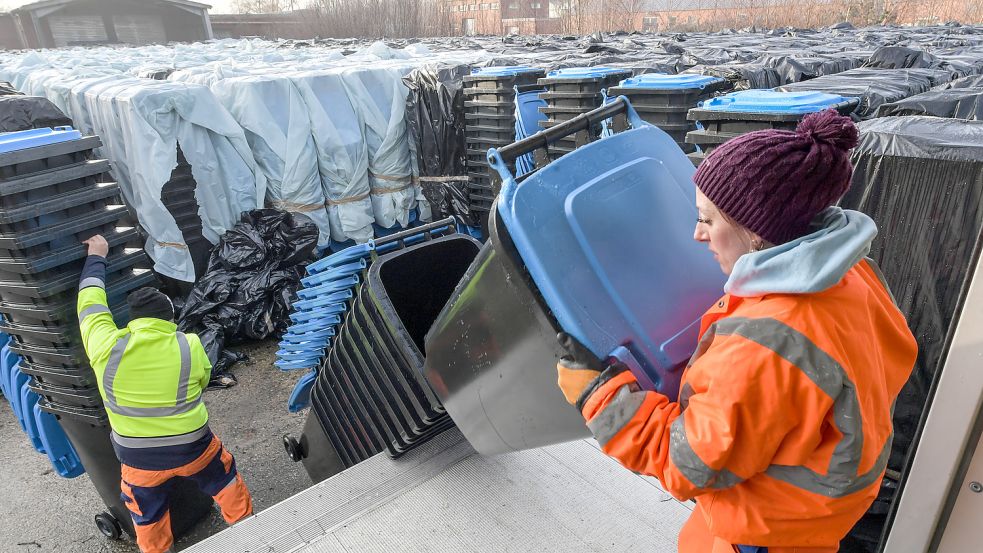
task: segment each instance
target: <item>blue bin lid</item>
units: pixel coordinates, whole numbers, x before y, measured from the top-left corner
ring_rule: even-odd
[[[533,135],[540,131],[539,122],[547,119],[547,115],[540,112],[540,107],[547,107],[547,102],[539,97],[539,91],[531,91],[517,94],[515,102],[517,107],[516,114],[517,126],[521,126],[522,132],[522,136],[517,132],[516,139],[518,140]]]
[[[33,415],[36,421],[41,441],[52,466],[59,475],[65,478],[74,478],[86,472],[76,452],[54,415],[41,410],[40,406],[35,404],[33,408]]]
[[[519,65],[515,66],[499,66],[479,68],[472,69],[472,76],[500,77],[513,76],[524,73],[537,72],[542,70],[533,67]]]
[[[32,445],[38,453],[47,453],[41,439],[37,421],[34,414],[34,409],[41,397],[34,392],[26,385],[21,389],[20,402],[21,415],[24,421],[24,428],[28,438]]]
[[[749,90],[735,92],[707,100],[701,103],[700,107],[705,110],[731,112],[789,114],[806,114],[820,111],[851,100],[842,96],[831,94],[811,91],[791,92],[785,92],[770,90]]]
[[[0,154],[57,143],[81,139],[81,133],[69,127],[57,127],[53,128],[33,129],[0,134]]]
[[[497,210],[536,286],[561,327],[602,358],[614,354],[627,363],[643,387],[677,397],[680,374],[697,345],[700,320],[705,309],[720,298],[725,278],[707,248],[691,239],[697,215],[692,163],[667,133],[640,121],[634,128],[583,146],[542,168],[519,185],[498,160],[494,164],[505,179]]]
[[[549,72],[546,77],[556,79],[576,79],[599,78],[618,73],[631,72],[628,69],[597,66],[598,67],[579,67],[558,69]]]
[[[677,74],[649,73],[626,79],[619,84],[620,88],[633,88],[667,90],[696,89],[702,89],[712,84],[723,83],[724,79],[717,77],[693,74]]]

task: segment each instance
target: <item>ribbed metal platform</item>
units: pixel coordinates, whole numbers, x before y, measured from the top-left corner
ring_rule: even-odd
[[[533,450],[490,457],[478,456],[457,430],[450,430],[396,461],[380,454],[308,489],[186,550],[198,553],[260,552],[323,553],[383,552],[524,552],[635,551],[651,553],[675,553],[677,532],[691,511],[691,504],[678,502],[662,490],[655,479],[634,475],[600,452],[593,441],[584,440]]]

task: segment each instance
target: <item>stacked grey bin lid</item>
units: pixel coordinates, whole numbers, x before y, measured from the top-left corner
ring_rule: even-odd
[[[547,76],[539,80],[539,84],[546,90],[539,95],[548,104],[540,109],[548,118],[539,122],[540,127],[547,129],[601,106],[604,102],[604,91],[615,86],[632,75],[632,71],[627,69],[604,67],[587,67],[583,68],[568,68],[551,71]],[[598,139],[602,133],[599,126],[575,134],[565,138],[536,153],[536,166],[540,167],[572,151],[578,147]]]
[[[122,226],[129,217],[117,185],[109,179],[110,163],[93,157],[93,149],[101,145],[99,137],[83,137],[69,126],[52,129],[35,129],[0,135],[0,330],[11,336],[10,350],[21,356],[20,370],[31,377],[29,388],[41,396],[39,408],[55,415],[78,454],[83,466],[108,509],[96,517],[98,528],[107,536],[118,537],[123,530],[132,535],[130,520],[119,494],[120,467],[109,439],[109,425],[95,378],[81,342],[76,307],[78,282],[88,252],[81,241],[101,233],[109,243],[106,282],[109,304],[117,325],[126,325],[129,316],[125,296],[135,289],[155,283],[137,228]],[[183,532],[206,513],[211,502],[194,495],[196,503],[188,503],[173,523],[177,533]]]
[[[704,101],[700,106],[689,111],[688,118],[697,123],[698,129],[687,133],[686,142],[697,146],[698,150],[687,155],[696,166],[717,146],[744,133],[766,129],[793,130],[807,114],[833,108],[843,114],[848,114],[855,109],[859,101],[855,98],[847,98],[837,95],[811,91],[793,92],[783,92],[771,90],[749,90],[735,92]]]
[[[503,147],[515,141],[516,129],[515,104],[516,94],[538,88],[537,80],[544,75],[543,70],[524,66],[506,66],[476,69],[464,78],[465,112],[466,123],[465,134],[467,153],[468,189],[470,209],[475,212],[484,227],[488,212],[500,188],[501,180],[497,172],[490,168],[487,161],[487,149]]]

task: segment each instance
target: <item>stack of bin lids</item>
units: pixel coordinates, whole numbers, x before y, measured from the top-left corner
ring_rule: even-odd
[[[707,100],[700,105],[701,115],[712,116],[703,112],[762,114],[793,115],[802,115],[828,109],[837,109],[852,100],[841,96],[827,93],[807,91],[797,92],[784,92],[769,90],[749,90],[735,92]]]
[[[619,84],[620,88],[667,90],[675,90],[704,89],[712,85],[722,85],[726,83],[724,79],[717,77],[693,74],[673,74],[649,73],[626,79]]]
[[[63,142],[82,139],[80,132],[69,127],[57,127],[55,128],[34,129],[0,134],[0,154]]]
[[[546,80],[559,79],[598,79],[631,72],[631,71],[623,68],[599,67],[580,67],[566,68],[550,71],[547,75]]]
[[[499,66],[479,68],[472,69],[472,74],[470,78],[466,77],[465,80],[472,80],[476,77],[488,77],[492,78],[511,77],[526,73],[542,73],[542,69],[521,65],[514,66]]]
[[[652,126],[645,125],[593,142],[544,167],[519,184],[503,172],[505,183],[497,208],[525,266],[560,326],[603,358],[622,346],[630,353],[625,360],[645,386],[676,396],[680,372],[696,346],[701,314],[721,296],[724,279],[719,267],[704,246],[692,241],[692,228],[697,215],[692,177],[695,169],[668,134]]]

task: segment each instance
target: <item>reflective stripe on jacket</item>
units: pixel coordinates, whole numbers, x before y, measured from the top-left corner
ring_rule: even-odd
[[[131,321],[124,329],[117,328],[109,309],[104,284],[104,272],[96,271],[96,276],[87,276],[88,270],[79,286],[78,309],[82,340],[94,372],[114,433],[126,437],[159,439],[193,433],[206,425],[209,416],[200,396],[209,382],[211,366],[197,335],[177,332],[175,323],[151,318],[142,318]],[[162,439],[160,445],[174,445],[174,438]],[[154,446],[152,439],[140,447]]]
[[[779,294],[750,297],[726,296],[703,316],[700,344],[683,376],[678,403],[660,394],[640,391],[631,373],[623,372],[598,387],[584,404],[583,413],[603,450],[631,470],[658,477],[668,491],[680,499],[697,499],[712,534],[731,543],[765,546],[835,547],[875,499],[891,448],[893,403],[913,368],[918,346],[874,267],[865,260],[850,269],[838,284],[822,292],[801,295]]]

